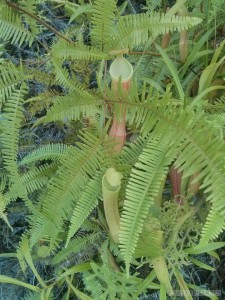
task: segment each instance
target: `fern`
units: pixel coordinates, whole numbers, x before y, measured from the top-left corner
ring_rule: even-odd
[[[27,191],[27,193],[31,193],[42,188],[46,186],[50,178],[57,170],[57,165],[54,163],[50,165],[48,164],[44,164],[38,167],[34,167],[21,176],[21,180],[25,187]]]
[[[22,104],[24,100],[23,98],[27,91],[27,86],[23,83],[17,91],[13,92],[10,98],[7,102],[4,108],[3,113],[5,117],[3,121],[3,132],[0,139],[3,147],[2,154],[3,152],[3,159],[5,167],[9,173],[9,177],[11,181],[18,189],[21,193],[21,195],[24,195],[24,191],[20,176],[19,175],[17,163],[18,146],[19,140],[19,132],[21,124],[23,117],[23,109]]]
[[[33,0],[27,1],[23,0],[19,0],[18,2],[20,6],[30,13],[34,15],[38,15],[40,16],[43,10],[37,9],[37,5],[42,3],[44,2],[41,0]],[[44,27],[42,25],[38,24],[36,20],[24,13],[22,15],[23,20],[29,25],[29,29],[34,36],[39,34],[43,31]],[[40,9],[40,5],[39,6]]]
[[[5,102],[12,94],[22,82],[26,77],[24,75],[21,68],[20,73],[16,68],[13,63],[9,62],[8,64],[4,64],[1,66],[0,75],[0,106],[4,104]]]
[[[122,16],[126,7],[125,1],[118,9],[117,1],[95,0],[88,5],[69,2],[65,0],[55,0],[61,11],[65,10],[65,17],[71,17],[69,23],[76,19],[75,25],[65,30],[63,35],[52,30],[57,36],[52,44],[39,48],[36,56],[41,55],[40,61],[23,60],[24,69],[15,67],[4,59],[8,51],[6,46],[1,60],[0,97],[2,108],[0,130],[1,187],[0,200],[0,216],[8,223],[6,212],[7,204],[19,197],[24,199],[29,210],[27,214],[29,227],[18,248],[17,255],[23,271],[29,265],[40,285],[27,287],[40,292],[38,296],[48,299],[54,286],[66,283],[68,289],[64,297],[68,298],[73,291],[77,297],[90,298],[76,288],[75,272],[91,271],[84,273],[84,284],[93,299],[132,299],[149,288],[161,288],[152,282],[155,276],[153,271],[144,281],[135,274],[127,278],[123,268],[125,263],[127,274],[131,263],[142,267],[139,257],[144,257],[143,264],[148,263],[157,256],[167,257],[168,268],[181,267],[187,263],[188,256],[185,247],[194,247],[199,240],[202,248],[207,249],[208,242],[218,237],[225,229],[224,183],[225,179],[223,126],[224,116],[215,113],[224,108],[223,95],[218,103],[207,104],[202,98],[217,72],[223,78],[222,68],[223,64],[222,52],[224,43],[218,48],[213,56],[211,66],[205,67],[207,56],[212,56],[212,51],[201,49],[211,37],[213,29],[197,41],[198,37],[190,33],[194,46],[182,67],[178,60],[176,44],[180,36],[173,34],[173,44],[164,50],[155,44],[158,58],[150,57],[147,46],[157,37],[168,32],[187,30],[201,22],[199,18],[174,16],[185,0],[178,0],[167,15],[156,12]],[[201,190],[208,204],[203,206],[206,214],[204,225],[194,218],[202,217],[196,204],[181,207],[171,201],[161,202],[163,185],[172,163],[183,174],[182,187],[189,183],[191,175],[200,174],[193,180],[201,182]],[[35,126],[58,121],[65,122],[70,129],[70,121],[76,121],[85,118],[85,130],[72,137],[71,146],[50,143],[26,154],[22,160],[17,159],[21,146],[27,149],[24,137]],[[124,175],[119,195],[120,229],[118,246],[108,236],[108,228],[101,201],[102,177],[108,167],[113,167]],[[29,31],[25,29],[31,19],[30,14],[16,15],[4,4],[0,12],[0,40],[8,40],[20,47],[24,43],[31,43],[39,31],[35,20],[30,24]],[[121,51],[125,52],[135,68],[135,77],[128,92],[124,93],[120,85],[115,95],[114,87],[109,88],[110,77],[107,71],[109,60]],[[114,145],[107,136],[115,109],[121,103],[125,107],[127,131],[138,133],[135,141],[127,141],[121,153],[113,153]],[[54,269],[54,277],[48,287],[37,271],[33,259],[37,258]],[[37,3],[44,2],[18,0],[17,4],[21,5],[32,14],[39,13]],[[199,91],[203,93],[191,99],[190,90],[198,75],[200,79]],[[32,97],[24,101],[28,89],[23,82],[28,80]],[[29,134],[29,142],[36,144],[36,136]],[[156,1],[147,2],[147,8],[156,7]],[[132,51],[133,47],[141,56],[140,60]],[[214,73],[207,77],[214,63]],[[84,14],[88,17],[84,20],[77,17]],[[35,87],[37,82],[41,85],[36,93]],[[97,258],[98,264],[88,262]],[[35,294],[29,294],[27,298],[35,298]],[[36,129],[37,135],[44,130],[40,129]],[[207,116],[203,109],[213,114]],[[97,92],[95,77],[97,68]],[[23,110],[28,107],[25,117]],[[184,187],[185,195],[189,196]],[[53,93],[51,88],[58,91]],[[189,216],[191,221],[186,221]]]
[[[10,39],[12,44],[17,44],[20,46],[25,42],[29,44],[30,47],[34,39],[34,35],[23,27],[22,24],[22,20],[20,16],[15,14],[9,6],[2,5],[2,8],[0,12],[0,38],[4,41],[6,41]]]
[[[110,0],[106,1],[102,0],[95,0],[92,11],[93,11],[91,22],[92,24],[92,29],[91,33],[92,39],[93,44],[98,46],[101,51],[105,51],[110,50],[108,45],[112,42],[111,41],[113,35],[115,18],[116,2],[115,0]]]
[[[102,165],[104,156],[103,153],[100,140],[92,135],[86,133],[81,139],[85,141],[84,145],[79,144],[80,149],[78,148],[70,149],[61,161],[61,165],[55,175],[51,179],[48,184],[47,189],[41,200],[42,208],[41,213],[43,217],[36,222],[40,224],[40,226],[36,226],[32,230],[32,239],[36,240],[41,237],[41,234],[48,236],[50,232],[49,229],[54,227],[54,232],[56,233],[61,231],[64,222],[72,212],[72,208],[79,198],[82,191],[88,183],[90,179],[89,178],[93,176]],[[46,233],[44,233],[45,229],[41,230],[41,228],[47,228]]]
[[[6,203],[4,202],[6,202],[3,195],[1,191],[0,192],[0,218],[4,220],[4,222],[8,225],[11,230],[13,230],[8,220],[7,215],[5,211],[6,207]]]
[[[161,181],[163,180],[166,175],[168,170],[168,166],[173,159],[173,157],[169,157],[167,152],[168,144],[161,139],[159,143],[153,140],[149,141],[139,158],[139,160],[135,165],[131,172],[131,176],[126,191],[126,198],[124,204],[124,209],[121,217],[120,228],[120,234],[119,236],[121,251],[127,267],[131,261],[140,235],[142,231],[144,221],[147,217],[148,211],[159,191]]]
[[[74,259],[74,261],[79,260],[79,256],[83,256],[83,252],[87,258],[91,248],[97,248],[100,241],[101,243],[102,235],[102,234],[99,227],[98,226],[98,231],[93,233],[87,234],[83,236],[75,236],[75,238],[70,241],[66,249],[64,248],[55,255],[53,259],[53,264],[55,265],[65,263],[67,259],[75,258]]]
[[[40,293],[35,293],[29,292],[31,293],[26,294],[25,298],[24,296],[22,300],[40,300]],[[48,300],[52,300],[54,299],[52,294],[51,293],[48,297]]]
[[[84,273],[83,279],[86,289],[91,292],[92,298],[97,300],[98,299],[129,299],[131,300],[134,293],[137,289],[139,281],[137,277],[133,276],[127,278],[125,274],[119,271],[115,272],[110,266],[108,262],[108,253],[106,247],[104,247],[108,244],[104,243],[102,247],[102,265],[101,267],[94,263],[91,263],[92,271]]]
[[[71,223],[68,234],[67,239],[66,245],[67,247],[69,241],[72,237],[77,231],[93,209],[97,206],[98,202],[98,198],[100,197],[101,193],[102,183],[100,179],[103,175],[104,169],[101,173],[102,176],[97,175],[96,178],[90,180],[78,201],[74,209],[73,214],[71,219]]]
[[[88,14],[92,12],[92,6],[88,4],[81,5],[79,6],[74,9],[74,7],[72,7],[73,3],[67,3],[67,5],[71,5],[70,9],[72,12],[72,13],[70,17],[70,23],[77,19],[80,16],[84,14]]]
[[[29,164],[35,162],[43,160],[52,160],[56,161],[60,160],[63,156],[63,154],[67,151],[69,147],[67,145],[56,143],[58,144],[48,144],[41,147],[35,150],[24,157],[19,163],[19,165]]]
[[[62,65],[62,61],[58,59],[55,58],[51,61],[53,62],[54,70],[56,77],[56,81],[63,86],[69,90],[69,92],[75,92],[78,96],[82,96],[87,98],[91,98],[91,96],[88,91],[84,90],[84,89],[79,82],[72,80],[72,79],[67,69],[63,68]]]
[[[52,107],[48,110],[47,114],[36,122],[36,125],[43,123],[46,123],[54,121],[60,121],[67,122],[71,120],[78,120],[84,117],[90,117],[95,115],[99,110],[98,106],[102,105],[102,101],[97,99],[93,95],[89,100],[85,94],[79,97],[74,96],[74,94],[68,94],[70,95],[55,97],[55,102]]]
[[[201,238],[200,243],[207,243],[215,239],[219,236],[220,233],[225,230],[225,219],[213,208],[212,208],[208,215],[203,229]]]
[[[103,52],[100,52],[99,50],[92,47],[80,44],[75,45],[63,42],[61,42],[52,47],[52,54],[54,58],[61,59],[68,59],[73,61],[76,60],[85,60],[90,61],[101,60],[105,59],[109,56]]]
[[[127,47],[132,48],[135,46],[142,45],[147,42],[150,36],[155,37],[161,34],[164,34],[169,31],[172,32],[176,30],[180,31],[182,30],[186,30],[192,26],[199,24],[201,21],[201,19],[192,17],[187,17],[169,16],[165,14],[161,14],[157,12],[152,12],[149,14],[144,14],[132,15],[124,16],[119,19],[118,28],[118,32],[115,36],[115,47]]]

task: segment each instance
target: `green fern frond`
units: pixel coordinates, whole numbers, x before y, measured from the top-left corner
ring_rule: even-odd
[[[97,176],[96,175],[94,179],[91,179],[89,183],[87,184],[85,189],[81,195],[75,206],[71,220],[71,225],[70,225],[66,243],[66,248],[72,236],[77,232],[77,231],[80,227],[84,221],[95,207],[97,206],[99,197],[100,197],[102,190],[102,184],[101,179],[103,175],[105,170],[104,169],[102,173]]]
[[[2,150],[4,166],[9,173],[9,177],[11,181],[19,188],[19,190],[23,191],[21,180],[18,170],[17,160],[19,137],[19,133],[21,124],[24,116],[23,113],[23,109],[22,104],[24,100],[24,96],[27,92],[27,86],[23,83],[20,88],[12,93],[5,106],[3,112],[4,119],[2,122],[3,128],[3,132],[0,138],[2,144],[3,150]]]
[[[19,44],[20,47],[24,42],[29,43],[30,47],[34,39],[34,35],[23,27],[22,24],[22,19],[19,15],[14,13],[11,8],[7,7],[9,6],[3,5],[1,3],[0,18],[0,38],[4,41],[11,40],[12,45],[13,44]]]
[[[68,245],[67,248],[64,248],[55,255],[52,261],[54,265],[61,263],[67,259],[72,255],[78,254],[86,249],[94,246],[94,244],[98,245],[99,241],[101,241],[102,235],[102,234],[98,227],[98,231],[90,234],[86,234],[82,237],[78,236],[71,240]]]
[[[82,5],[78,5],[76,8],[72,7],[68,8],[74,13],[71,14],[69,23],[73,22],[77,18],[82,15],[84,14],[88,14],[92,12],[92,5],[86,4]],[[72,5],[75,3],[69,3],[71,2],[67,3],[67,5]]]
[[[52,63],[54,67],[54,72],[56,77],[56,81],[65,88],[72,92],[75,89],[73,80],[72,80],[70,75],[68,71],[68,70],[63,67],[62,66],[63,61],[55,58],[53,58],[52,61]]]
[[[55,144],[50,144],[44,145],[37,149],[33,151],[24,157],[19,163],[19,165],[29,164],[35,162],[39,161],[46,160],[60,161],[63,155],[63,154],[71,147],[64,144],[57,143]]]
[[[68,59],[73,61],[78,60],[91,61],[107,59],[108,55],[92,47],[80,44],[75,44],[75,45],[63,42],[59,41],[61,42],[53,46],[52,50],[52,54],[53,58],[61,59],[65,60]]]
[[[0,106],[11,96],[12,92],[16,90],[16,89],[22,82],[25,78],[23,72],[19,72],[16,68],[13,63],[9,62],[8,64],[4,65],[1,66],[0,75]]]
[[[40,219],[39,222],[41,227],[42,220],[44,223],[42,227],[47,229],[43,236],[48,236],[50,232],[52,238],[52,228],[50,231],[50,227],[54,227],[54,232],[61,232],[64,221],[72,214],[74,205],[78,200],[89,181],[100,168],[102,168],[104,161],[104,151],[101,145],[101,140],[87,132],[79,137],[85,143],[77,143],[78,148],[71,148],[63,158],[61,161],[61,165],[55,174],[48,183],[47,189],[42,197],[40,202],[42,206],[41,213],[43,216],[43,220]],[[33,233],[34,236],[40,236],[39,229],[36,224]]]
[[[30,293],[26,294],[26,296],[21,299],[23,300],[40,300],[41,295],[39,294],[41,293],[37,293],[29,292]],[[52,294],[50,294],[47,299],[49,300],[53,300],[54,299]]]
[[[5,168],[8,172],[8,177],[10,181],[10,187],[12,190],[14,195],[17,194],[17,197],[21,197],[25,202],[30,211],[35,214],[36,210],[33,204],[27,196],[27,192],[25,187],[21,179],[18,168],[17,159],[18,152],[19,148],[18,146],[19,142],[19,134],[22,121],[24,117],[23,112],[23,107],[24,97],[27,92],[27,86],[23,82],[19,89],[13,92],[5,105],[3,110],[3,114],[4,118],[2,122],[3,132],[0,137],[0,140],[2,144],[2,149],[3,163]],[[10,196],[6,198],[10,201]]]
[[[65,96],[61,96],[55,97],[55,101],[53,105],[47,112],[46,116],[42,117],[43,118],[38,119],[35,125],[37,125],[54,121],[60,121],[67,122],[71,120],[78,120],[84,117],[89,117],[93,116],[99,111],[99,107],[103,104],[102,100],[98,100],[95,96],[86,97],[85,95],[78,97],[71,93],[71,94]]]
[[[58,166],[56,162],[51,164],[44,164],[38,167],[33,167],[25,173],[21,175],[21,181],[25,188],[27,192],[27,193],[31,193],[37,190],[43,189],[47,184],[51,176],[53,176],[57,170]],[[6,203],[7,204],[8,204],[12,201],[16,200],[17,198],[21,196],[16,186],[12,185],[11,185],[8,190],[4,195]]]
[[[114,31],[115,14],[116,8],[116,2],[118,1],[112,0],[95,0],[94,4],[93,9],[92,8],[93,13],[91,21],[92,25],[92,32],[91,30],[92,41],[94,45],[97,44],[97,45],[101,51],[105,51],[108,49],[104,49],[111,44],[111,42]]]
[[[35,246],[40,241],[45,243],[45,244],[48,248],[48,253],[55,253],[56,249],[58,249],[60,244],[62,241],[59,237],[59,228],[56,228],[55,224],[42,214],[42,216],[40,213],[36,213],[31,216],[29,221],[30,225],[29,235],[30,245],[31,248]]]
[[[40,18],[41,12],[37,7],[38,4],[44,2],[41,0],[28,0],[30,1],[23,0],[19,0],[18,2],[20,6],[26,10],[30,13],[36,16],[38,15]],[[44,27],[33,18],[31,17],[27,14],[23,13],[22,16],[23,20],[28,24],[29,24],[29,28],[32,34],[37,35],[41,33],[43,31]]]
[[[7,217],[7,213],[5,212],[6,206],[6,204],[4,196],[0,190],[0,219],[4,220],[4,221],[12,231],[13,231],[13,230],[9,222]]]
[[[54,58],[52,61],[54,68],[54,70],[56,77],[57,82],[63,86],[63,87],[68,89],[70,91],[68,92],[73,92],[77,95],[83,97],[81,96],[88,98],[92,98],[88,91],[83,88],[80,83],[75,80],[75,78],[71,78],[70,74],[69,74],[68,70],[62,67],[62,61],[58,59]]]
[[[46,186],[48,182],[50,177],[57,171],[57,164],[53,164],[55,163],[51,164],[45,164],[38,167],[34,167],[21,176],[21,180],[25,187],[28,193],[31,193]]]
[[[132,170],[129,182],[128,183],[126,191],[126,197],[120,223],[120,230],[119,237],[121,252],[126,263],[127,269],[132,260],[132,256],[135,250],[140,235],[143,229],[144,220],[146,219],[149,209],[158,193],[160,189],[160,184],[166,175],[168,170],[168,166],[173,159],[172,155],[168,158],[168,148],[169,144],[168,140],[163,142],[162,138],[160,141],[150,139],[140,156],[138,161]]]
[[[115,46],[128,47],[132,49],[135,46],[142,45],[147,42],[150,37],[157,37],[158,35],[167,33],[168,31],[172,32],[176,30],[179,31],[183,30],[187,30],[191,27],[196,25],[200,23],[201,19],[194,17],[188,17],[170,16],[156,12],[152,12],[149,14],[144,14],[130,15],[124,16],[119,19],[118,28],[118,33],[115,34]]]
[[[135,142],[131,143],[124,147],[121,153],[120,159],[121,163],[129,165],[134,165],[137,161],[139,157],[140,154],[146,146],[146,144],[148,140],[147,138],[138,137],[138,138]]]
[[[66,202],[70,206],[72,205],[74,200],[78,198],[81,191],[86,185],[89,176],[95,174],[96,170],[102,166],[101,163],[103,160],[103,155],[101,145],[101,140],[87,133],[85,135],[85,140],[86,144],[80,144],[81,149],[75,148],[69,150],[62,160],[62,165],[57,172],[55,177],[53,177],[49,183],[47,194],[45,198],[46,200],[43,204],[43,212],[51,219],[55,219],[56,225],[61,223],[60,217],[57,216],[61,214],[61,218],[64,215],[63,210],[68,211],[68,207],[66,210]],[[55,199],[55,195],[58,200],[56,206]],[[54,208],[55,214],[52,213]],[[73,201],[69,201],[72,197]]]
[[[221,232],[225,230],[225,218],[220,216],[220,214],[212,208],[207,217],[204,227],[202,231],[202,235],[201,237],[200,244],[208,243],[208,242],[213,240],[217,238]]]

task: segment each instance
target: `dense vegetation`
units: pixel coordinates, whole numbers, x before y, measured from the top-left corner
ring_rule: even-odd
[[[224,161],[225,145],[224,139],[225,119],[225,4],[223,0],[132,1],[98,0],[93,1],[73,0],[28,0],[8,1],[0,0],[0,208],[1,226],[0,265],[1,299],[64,299],[175,299],[221,299],[225,294],[224,287],[225,171]]]

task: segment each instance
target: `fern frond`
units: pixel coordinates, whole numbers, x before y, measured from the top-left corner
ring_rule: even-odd
[[[6,203],[4,197],[4,196],[0,190],[0,219],[3,219],[4,221],[8,226],[11,230],[13,230],[9,222],[7,217],[7,213],[5,211],[6,207]]]
[[[14,192],[13,193],[14,195],[17,194],[17,197],[21,197],[25,202],[30,211],[35,214],[36,210],[33,204],[27,196],[27,192],[25,187],[22,181],[19,173],[17,161],[19,138],[20,127],[23,119],[23,107],[24,97],[27,92],[27,86],[23,82],[19,89],[13,92],[4,107],[3,112],[4,119],[2,122],[3,132],[0,137],[0,140],[2,144],[2,150],[3,162],[5,167],[8,172],[8,177],[10,181],[10,186]]]
[[[125,146],[122,151],[119,160],[120,158],[121,163],[129,165],[134,165],[134,163],[136,163],[138,159],[140,154],[146,146],[146,144],[148,140],[147,138],[138,137],[138,139],[133,143],[129,143],[128,146]]]
[[[71,5],[70,9],[73,13],[71,14],[69,23],[73,22],[73,21],[81,15],[86,14],[88,14],[92,12],[92,5],[86,4],[77,6],[76,8],[75,8],[71,6],[75,3],[70,3],[70,2],[66,5]]]
[[[220,214],[212,208],[208,215],[205,223],[203,228],[201,237],[200,244],[203,243],[203,244],[213,240],[217,238],[221,232],[225,230],[225,218],[220,216]]]
[[[10,62],[6,65],[2,65],[1,67],[0,74],[0,106],[11,96],[12,92],[16,90],[17,87],[21,84],[24,79],[25,75],[24,77],[23,72],[18,72],[18,71],[14,65],[14,64]]]
[[[45,164],[38,167],[34,167],[21,176],[21,180],[25,187],[28,193],[31,193],[46,186],[48,182],[50,177],[57,171],[57,165],[53,163],[54,164]],[[11,196],[12,196],[11,192],[9,195],[11,194]]]
[[[64,144],[57,143],[55,144],[50,144],[44,145],[37,149],[33,151],[24,157],[19,163],[19,165],[29,164],[35,162],[43,160],[48,160],[59,161],[63,155],[63,154],[71,147]]]
[[[93,96],[88,98],[83,95],[77,98],[73,93],[68,95],[55,97],[55,101],[53,105],[47,112],[46,116],[43,117],[37,120],[36,125],[43,123],[46,123],[54,121],[61,121],[66,122],[70,120],[78,120],[84,117],[90,117],[96,114],[99,110],[99,106],[101,106],[103,102],[97,99]]]
[[[115,44],[116,48],[121,47],[127,47],[132,48],[139,45],[142,45],[147,42],[150,37],[157,37],[158,35],[167,33],[168,31],[172,32],[176,30],[179,31],[183,30],[187,30],[191,27],[196,25],[200,23],[201,19],[194,17],[188,17],[170,16],[156,12],[152,12],[149,14],[142,14],[122,16],[119,20],[118,27],[118,33],[115,34]]]
[[[26,294],[26,296],[21,299],[24,300],[40,300],[40,297],[43,296],[39,294],[41,293],[37,293],[29,292],[30,293]],[[48,294],[48,300],[53,300],[53,297],[52,292],[49,296]]]
[[[47,189],[42,197],[40,202],[42,206],[41,214],[44,217],[38,221],[40,223],[40,227],[36,226],[32,230],[33,240],[35,240],[35,236],[39,238],[41,233],[39,231],[42,226],[44,236],[49,236],[50,232],[52,238],[52,229],[49,228],[54,228],[54,232],[60,232],[62,229],[64,221],[72,214],[74,204],[76,203],[89,181],[100,168],[102,168],[104,161],[104,151],[101,145],[101,140],[97,138],[89,133],[84,134],[79,137],[84,143],[77,143],[78,148],[71,148],[63,158],[61,161],[61,165],[54,176],[52,177],[47,186]],[[46,232],[44,233],[45,229],[46,227]],[[43,225],[41,225],[42,221]]]
[[[58,165],[54,163],[50,164],[44,164],[38,167],[33,167],[25,173],[21,175],[21,181],[25,188],[27,192],[27,193],[31,193],[37,190],[42,189],[46,186],[48,182],[50,177],[54,175],[57,170]],[[7,204],[8,204],[12,201],[16,200],[17,198],[21,196],[16,186],[12,185],[11,185],[8,190],[4,195],[6,203]]]
[[[100,60],[106,59],[109,56],[103,52],[99,51],[99,50],[92,47],[80,44],[75,45],[63,42],[60,42],[53,46],[52,50],[52,54],[53,58],[62,59],[64,60],[67,59],[74,61],[77,60],[91,61]]]
[[[166,175],[168,170],[168,166],[173,159],[172,155],[168,157],[168,151],[169,141],[160,139],[160,142],[156,140],[150,140],[141,154],[138,161],[132,170],[129,182],[128,183],[126,191],[126,198],[124,204],[124,209],[121,217],[119,238],[121,251],[127,267],[129,267],[134,252],[137,245],[138,239],[143,229],[143,224],[148,214],[149,209],[158,193],[160,188],[160,184]]]
[[[111,40],[113,35],[115,18],[116,4],[117,1],[113,0],[95,0],[94,4],[93,9],[92,8],[93,13],[91,21],[92,25],[92,32],[91,30],[92,40],[93,44],[97,44],[97,45],[101,51],[106,51],[105,47],[111,44]]]
[[[71,222],[67,238],[66,246],[66,248],[68,244],[73,235],[74,235],[91,212],[97,205],[98,203],[98,198],[100,197],[102,190],[102,184],[101,180],[104,173],[104,169],[102,173],[97,176],[95,176],[95,178],[90,180],[78,201],[77,202],[72,215]]]
[[[93,98],[92,97],[87,90],[84,89],[78,81],[73,78],[72,79],[68,71],[68,70],[63,67],[62,66],[62,61],[58,59],[54,58],[52,61],[54,68],[54,70],[56,77],[57,82],[70,91],[68,92],[73,92],[77,95],[82,97],[91,98]]]
[[[34,15],[38,15],[40,18],[41,12],[41,10],[37,9],[37,5],[44,2],[41,0],[28,0],[30,1],[23,0],[19,0],[18,2],[20,6]],[[41,30],[42,32],[44,28],[44,26],[39,23],[33,18],[28,15],[24,13],[23,15],[22,13],[22,17],[25,23],[26,22],[29,26],[29,28],[32,34],[36,35],[40,34]]]
[[[102,234],[100,230],[97,231],[99,232],[95,232],[90,234],[86,234],[83,236],[78,236],[71,240],[68,245],[67,248],[64,248],[54,256],[53,261],[52,261],[54,265],[61,263],[73,255],[79,254],[80,252],[85,251],[86,253],[86,249],[90,249],[90,247],[96,247],[97,249],[98,244],[101,240],[102,236]]]
[[[125,274],[119,271],[115,272],[115,270],[109,265],[107,260],[108,258],[108,254],[104,248],[106,243],[102,245],[102,262],[101,266],[91,262],[92,271],[84,273],[83,279],[86,289],[90,291],[93,299],[98,299],[102,300],[107,299],[124,299],[129,300],[134,299],[133,296],[137,290],[139,282],[138,278],[134,276],[127,278]]]
[[[19,44],[20,47],[24,42],[29,43],[30,47],[34,39],[34,35],[23,27],[22,24],[22,18],[18,15],[15,14],[12,10],[12,9],[5,5],[1,4],[0,17],[0,38],[4,41],[11,40],[12,45],[13,44]]]
[[[19,133],[21,124],[23,117],[23,109],[22,104],[24,100],[23,98],[27,91],[27,86],[23,83],[20,88],[12,93],[5,106],[3,112],[4,119],[2,122],[3,128],[3,132],[0,139],[2,143],[3,150],[2,151],[3,156],[3,160],[5,167],[9,173],[9,177],[11,181],[15,184],[22,193],[23,195],[24,190],[23,190],[20,176],[18,171],[17,160],[19,137]]]

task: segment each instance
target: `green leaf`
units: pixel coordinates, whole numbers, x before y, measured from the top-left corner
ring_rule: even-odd
[[[167,300],[166,290],[163,285],[160,285],[160,300]]]
[[[179,77],[177,69],[175,67],[174,63],[172,63],[172,62],[167,54],[164,49],[163,49],[158,45],[156,45],[156,47],[159,51],[171,74],[174,80],[179,96],[181,101],[184,101],[184,93]]]
[[[189,247],[191,248],[184,249],[184,252],[190,254],[199,254],[207,252],[207,253],[213,250],[215,250],[225,246],[225,242],[213,242],[215,243],[203,244],[203,245],[201,244],[197,246]]]
[[[31,269],[39,282],[45,289],[46,287],[46,285],[38,273],[34,265],[33,260],[31,256],[31,255],[28,242],[28,238],[27,236],[23,236],[22,241],[21,240],[20,246],[18,250],[20,253],[21,251],[24,257],[24,258]]]
[[[192,263],[201,268],[212,271],[215,271],[216,269],[210,266],[208,266],[208,265],[201,262],[191,257],[189,257],[189,259]]]
[[[0,282],[5,283],[17,285],[22,286],[29,289],[35,291],[35,292],[39,292],[42,290],[36,286],[31,285],[27,283],[21,281],[7,276],[1,275],[0,276]]]
[[[57,281],[58,281],[67,276],[72,275],[78,273],[82,273],[91,269],[91,265],[90,262],[86,262],[81,264],[80,264],[72,267],[68,269],[59,276],[57,277]]]
[[[225,58],[225,56],[223,56],[220,60],[220,61],[216,63],[212,63],[208,66],[205,69],[202,73],[199,81],[199,85],[198,94],[202,93],[205,90],[209,87],[216,72],[220,65],[224,62]]]
[[[180,294],[178,295],[174,295],[176,296],[180,296],[178,297],[185,296],[183,297],[187,300],[193,300],[192,296],[188,287],[181,273],[178,269],[175,269],[174,273],[175,275],[181,290],[180,289]]]
[[[201,294],[213,300],[217,300],[220,299],[216,296],[221,296],[221,291],[218,290],[218,295],[216,295],[212,292],[208,290],[202,288],[195,285],[189,284],[186,285],[192,289],[198,293],[196,293],[197,295]]]

